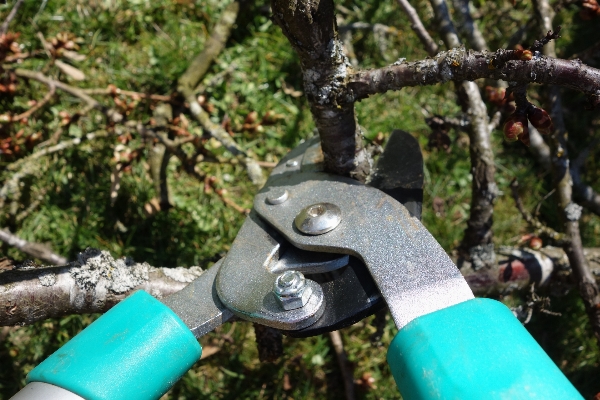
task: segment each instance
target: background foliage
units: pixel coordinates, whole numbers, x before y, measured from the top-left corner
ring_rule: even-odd
[[[41,159],[37,170],[22,181],[20,202],[0,211],[0,224],[27,240],[50,244],[54,251],[71,259],[88,246],[109,250],[115,256],[129,256],[156,266],[209,266],[225,254],[243,221],[243,215],[224,204],[214,193],[205,193],[204,185],[183,172],[179,160],[172,158],[167,171],[173,206],[168,212],[147,213],[145,207],[156,195],[146,161],[150,148],[134,136],[128,146],[141,149],[142,155],[123,176],[116,203],[111,204],[110,191],[116,138],[110,137],[91,141]],[[112,83],[121,89],[168,95],[190,61],[201,49],[227,2],[212,0],[93,0],[88,2],[69,0],[42,2],[26,0],[10,30],[21,33],[17,41],[24,52],[43,49],[36,34],[41,31],[47,40],[64,31],[73,34],[85,59],[72,63],[88,76],[84,82],[73,82],[42,56],[26,59],[19,67],[41,71],[79,87],[103,88]],[[268,111],[279,117],[274,125],[265,125],[258,131],[235,129],[234,140],[260,160],[276,162],[299,141],[313,135],[313,123],[305,99],[296,93],[303,90],[298,60],[278,28],[270,21],[268,3],[259,1],[240,14],[231,39],[210,70],[206,82],[235,63],[235,69],[205,92],[214,123],[230,117],[232,126],[239,127],[253,110],[262,118]],[[252,325],[239,322],[227,324],[201,340],[204,347],[216,353],[198,363],[164,398],[172,399],[205,398],[343,398],[342,379],[328,336],[305,339],[284,338],[285,356],[275,364],[259,364]],[[359,122],[366,128],[368,141],[387,136],[392,129],[400,128],[415,134],[424,149],[426,181],[423,222],[449,252],[456,246],[462,236],[469,211],[470,193],[468,138],[465,133],[451,132],[452,143],[448,152],[428,147],[429,132],[423,114],[457,115],[459,111],[451,85],[403,89],[357,103]],[[586,315],[575,291],[552,291],[552,309],[563,316],[535,315],[529,329],[587,399],[600,391],[599,351],[588,328]],[[401,11],[393,1],[337,1],[346,22],[381,23],[393,28],[381,37],[368,30],[353,31],[354,48],[362,68],[384,66],[402,57],[412,60],[427,57]],[[0,399],[9,397],[23,386],[26,373],[95,318],[91,316],[72,316],[17,329],[4,328],[0,334]],[[550,174],[535,163],[522,143],[503,143],[500,130],[494,133],[498,185],[504,194],[497,200],[494,230],[496,243],[514,245],[527,230],[510,197],[509,182],[516,176],[527,191],[526,206],[532,210],[552,188]],[[385,362],[385,350],[396,331],[389,317],[382,339],[373,344],[370,337],[375,331],[368,319],[342,331],[346,348],[359,384],[359,398],[400,398]],[[477,20],[492,49],[520,43],[530,43],[539,36],[529,2],[475,1]],[[578,5],[563,3],[556,21],[564,27],[556,50],[565,59],[599,41],[598,21],[583,21],[578,15]],[[63,93],[21,127],[16,124],[0,127],[0,139],[14,137],[21,128],[28,134],[39,132],[46,141],[59,126],[63,110],[71,115],[82,106],[78,100]],[[217,178],[217,186],[226,189],[226,195],[244,207],[250,207],[255,190],[239,163],[200,163],[201,172]],[[573,154],[589,145],[600,124],[599,115],[584,111],[585,97],[565,91],[566,114]],[[28,100],[40,100],[48,89],[37,82],[20,83],[14,95],[0,93],[0,112],[20,113],[28,109]],[[106,127],[103,119],[95,110],[68,128],[61,140],[76,138]],[[599,246],[600,218],[586,212],[581,222],[585,246]],[[4,183],[12,173],[3,168],[32,151],[34,144],[13,155],[0,154],[0,177]],[[540,204],[542,217],[550,226],[557,226],[552,195]],[[141,101],[128,118],[148,121],[153,114],[150,105]],[[599,191],[597,165],[592,155],[586,164],[588,181]],[[414,2],[431,32],[435,31],[426,1]],[[207,141],[207,149],[226,158],[230,156],[216,142]],[[0,253],[21,260],[26,256],[2,244]],[[6,17],[11,5],[0,5],[0,21]],[[202,134],[190,116],[189,132]],[[505,298],[511,305],[523,301],[518,295]],[[536,101],[534,89],[529,94]]]

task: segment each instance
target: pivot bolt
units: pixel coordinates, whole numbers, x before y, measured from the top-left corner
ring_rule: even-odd
[[[287,271],[277,277],[274,284],[274,288],[273,292],[284,310],[291,310],[303,307],[307,304],[312,294],[312,288],[306,284],[306,280],[303,274],[297,271]]]
[[[300,212],[295,219],[295,226],[302,232],[309,235],[320,235],[335,229],[341,221],[341,211],[339,207],[330,203],[318,203],[307,207]]]

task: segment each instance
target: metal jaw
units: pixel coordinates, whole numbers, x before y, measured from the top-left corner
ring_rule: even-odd
[[[422,162],[417,142],[406,133],[395,131],[386,149],[400,146],[404,155],[384,153],[372,182],[406,203],[405,207],[384,192],[351,179],[322,173],[322,154],[318,140],[314,139],[291,151],[273,171],[264,189],[255,197],[254,208],[243,225],[226,257],[199,279],[206,283],[194,282],[186,295],[182,293],[177,301],[166,299],[166,303],[184,311],[184,322],[198,333],[209,331],[235,314],[241,318],[287,331],[292,336],[308,336],[349,325],[372,313],[386,301],[399,328],[419,316],[471,299],[473,295],[460,273],[441,247],[419,221],[420,214],[422,177]],[[302,298],[302,306],[283,307],[273,290],[277,276],[286,271],[296,271],[307,274],[306,283],[310,297]],[[301,225],[307,214],[315,215],[333,209],[342,218],[324,231],[321,227]],[[210,306],[201,306],[201,317],[197,311],[198,300],[192,301],[193,291],[197,295],[202,289],[211,293]],[[310,207],[318,203],[328,206]]]
[[[472,292],[457,268],[439,244],[417,218],[411,216],[405,207],[383,192],[350,179],[323,173],[297,173],[273,178],[269,183],[271,187],[276,186],[289,192],[289,198],[285,203],[275,206],[269,204],[266,200],[266,191],[262,191],[255,197],[254,208],[259,215],[279,232],[293,245],[303,250],[349,254],[361,259],[370,272],[388,305],[399,330],[416,317],[474,298]],[[342,213],[341,223],[336,229],[318,236],[310,236],[299,232],[292,222],[301,211],[316,202],[337,204]]]

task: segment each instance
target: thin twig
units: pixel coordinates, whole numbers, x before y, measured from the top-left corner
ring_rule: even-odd
[[[52,84],[48,85],[49,89],[48,93],[44,97],[43,99],[39,101],[32,107],[28,110],[18,115],[12,117],[13,120],[18,121],[28,118],[33,114],[44,106],[52,99],[56,92],[56,87]]]
[[[6,34],[8,31],[9,26],[12,21],[16,16],[18,11],[22,4],[23,4],[24,0],[17,0],[7,17],[0,27],[0,36]]]
[[[354,380],[352,371],[347,358],[342,339],[340,332],[338,330],[329,332],[329,336],[331,340],[333,345],[340,370],[343,380],[344,384],[345,396],[346,400],[355,400],[354,385]]]
[[[439,48],[435,42],[429,34],[425,28],[417,12],[407,0],[398,0],[398,3],[404,11],[408,17],[411,23],[411,27],[417,35],[425,47],[427,53],[431,55],[436,54],[439,50]]]
[[[111,134],[105,130],[100,130],[83,135],[82,137],[64,141],[58,144],[35,152],[30,155],[19,160],[8,166],[8,169],[13,170],[20,169],[22,165],[26,164],[45,156],[80,144],[85,141],[89,141],[97,138],[106,137]]]
[[[54,265],[63,265],[67,263],[67,259],[53,252],[47,247],[41,244],[27,241],[13,234],[7,229],[0,229],[0,240],[32,257]]]
[[[90,95],[121,95],[129,97],[144,99],[151,99],[149,100],[168,102],[173,101],[173,97],[171,96],[144,93],[140,92],[130,91],[112,87],[105,88],[100,88],[80,89],[82,93]]]
[[[460,24],[462,30],[466,35],[470,46],[477,51],[481,51],[488,50],[486,42],[481,32],[474,21],[470,11],[470,0],[453,0],[454,9],[458,12],[462,20],[462,24]]]
[[[58,89],[70,94],[84,101],[91,107],[100,111],[108,117],[113,122],[120,122],[123,120],[123,116],[115,110],[106,107],[80,89],[69,85],[57,80],[52,79],[39,72],[21,69],[16,69],[14,72],[17,76],[38,81],[50,87],[54,86]]]
[[[560,245],[567,243],[569,239],[565,235],[554,230],[546,226],[540,222],[537,218],[533,217],[530,213],[526,211],[523,205],[518,191],[519,185],[517,180],[518,179],[514,178],[510,185],[513,198],[515,202],[517,208],[521,214],[524,220],[532,227],[536,230],[536,234],[544,235],[556,241]]]

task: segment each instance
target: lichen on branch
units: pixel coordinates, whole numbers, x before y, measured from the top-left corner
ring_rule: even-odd
[[[343,175],[348,175],[364,181],[369,173],[372,162],[362,143],[362,133],[356,119],[352,98],[347,96],[348,92],[346,85],[348,75],[351,71],[351,65],[343,51],[343,46],[338,36],[333,0],[322,0],[317,2],[308,0],[297,0],[293,2],[282,0],[272,0],[273,20],[279,25],[292,46],[299,56],[303,73],[305,91],[321,140],[326,168],[331,172]]]
[[[588,95],[592,106],[596,107],[600,106],[600,70],[586,65],[579,60],[566,60],[538,55],[529,60],[523,60],[523,51],[501,49],[494,52],[477,52],[461,47],[438,53],[435,57],[417,61],[396,63],[382,68],[357,72],[348,76],[348,86],[351,91],[350,100],[360,100],[372,95],[411,86],[433,85],[450,81],[472,81],[483,78],[513,82],[522,84],[534,82],[568,87]]]

